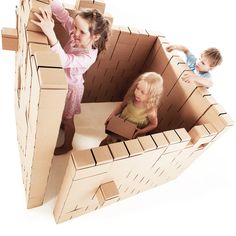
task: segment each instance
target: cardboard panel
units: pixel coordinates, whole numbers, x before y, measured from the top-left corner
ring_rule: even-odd
[[[40,27],[36,25],[31,22],[32,19],[37,21],[37,19],[35,15],[32,13],[36,12],[40,14],[41,14],[39,8],[41,8],[48,12],[50,15],[51,13],[51,9],[50,5],[44,2],[39,1],[35,0],[30,0],[32,1],[25,1],[23,2],[24,10],[24,21],[28,30],[39,32],[43,32],[42,31]]]
[[[37,67],[43,67],[58,68],[62,68],[59,56],[58,54],[50,51],[51,52],[43,51],[37,51],[39,52],[35,52],[34,56]]]
[[[213,97],[211,95],[207,96],[202,96],[200,92],[199,92],[197,88],[188,99],[184,105],[183,105],[179,111],[182,117],[185,117],[185,125],[186,129],[187,129],[191,128],[204,113],[208,110],[210,106],[217,103]]]
[[[2,36],[2,49],[5,50],[17,51],[18,49],[18,34],[16,29],[10,28],[2,28],[1,32]]]
[[[106,126],[106,133],[117,137],[118,139],[123,140],[132,139],[136,131],[137,127],[136,125],[128,121],[123,119],[118,116],[113,116],[109,121],[107,125]]]
[[[114,160],[117,160],[125,158],[129,156],[129,154],[123,142],[116,142],[118,143],[113,143],[108,145]]]
[[[132,156],[140,154],[144,151],[143,150],[139,142],[138,143],[138,139],[132,139],[134,140],[129,140],[124,142],[126,146],[130,156]]]
[[[81,1],[77,1],[75,7],[76,5],[76,9],[80,9],[93,8],[98,10],[103,14],[105,10],[105,2],[102,0],[94,0],[96,1],[90,0],[79,0]]]
[[[172,57],[169,63],[162,74],[162,75],[164,82],[164,92],[163,97],[168,96],[170,92],[173,87],[184,71],[188,71],[189,69],[189,68],[183,61],[180,57],[175,56],[173,57]]]
[[[67,197],[71,187],[71,183],[75,174],[75,168],[74,163],[72,160],[72,158],[69,158],[69,160],[65,174],[58,196],[56,200],[56,206],[53,211],[56,222],[59,222],[65,203]]]
[[[108,148],[108,146],[100,146],[102,147],[92,148],[92,152],[94,156],[96,163],[96,165],[99,165],[107,163],[114,161],[113,160],[112,156]]]
[[[100,206],[104,206],[117,201],[119,196],[119,192],[116,185],[114,181],[110,181],[112,182],[105,183],[99,186],[99,187],[96,193],[96,196],[100,205]]]
[[[67,85],[65,81],[64,72],[62,69],[54,69],[55,73],[51,75],[50,73],[44,73],[45,68],[41,68],[36,65],[36,61],[34,57],[32,57],[32,84],[29,109],[28,135],[27,144],[27,157],[30,161],[29,168],[31,168],[31,173],[27,182],[28,207],[35,206],[35,202],[43,202],[44,195],[46,190],[47,180],[55,147],[61,120],[62,113],[64,108],[64,103],[67,92]],[[57,75],[58,84],[52,84],[50,75],[53,76]],[[38,64],[44,64],[39,60],[42,58],[38,57]],[[33,199],[34,204],[32,204],[30,199]],[[53,55],[51,59],[52,61]]]

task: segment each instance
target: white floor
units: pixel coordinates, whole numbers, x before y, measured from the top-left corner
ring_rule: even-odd
[[[1,150],[0,183],[1,188],[0,201],[0,235],[13,235],[17,234],[26,236],[59,235],[129,235],[193,236],[206,235],[223,236],[221,235],[236,236],[235,222],[236,214],[236,157],[235,153],[236,127],[232,128],[192,165],[184,174],[174,181],[131,198],[59,225],[55,224],[52,213],[55,195],[58,190],[67,160],[64,156],[53,160],[56,168],[52,170],[49,181],[49,188],[52,190],[47,192],[45,205],[28,211],[25,206],[25,199],[20,167],[20,161],[16,139],[16,133],[14,111],[14,53],[0,50],[0,58],[1,83],[0,90],[0,102],[1,112],[0,121],[1,127],[0,138]],[[236,96],[235,89],[236,85],[235,74],[235,48],[236,36],[234,30],[233,22],[236,22],[234,1],[207,1],[203,0],[195,1],[180,0],[176,1],[165,1],[149,0],[145,1],[123,0],[118,1],[106,0],[108,9],[114,15],[116,24],[127,25],[142,28],[146,27],[163,32],[171,42],[184,44],[192,49],[194,53],[199,53],[203,49],[210,46],[220,47],[224,56],[224,63],[214,71],[214,86],[211,90],[213,95],[232,117],[236,121],[236,111],[235,106]],[[0,11],[0,27],[7,26],[15,28],[14,7],[18,4],[18,0],[2,1]]]
[[[73,147],[78,150],[96,147],[99,146],[100,142],[106,137],[105,130],[105,126],[104,124],[106,120],[113,110],[117,104],[117,103],[113,102],[107,103],[92,103],[82,104],[81,108],[82,110],[81,114],[75,117],[74,122],[75,122],[76,132],[73,141]]]

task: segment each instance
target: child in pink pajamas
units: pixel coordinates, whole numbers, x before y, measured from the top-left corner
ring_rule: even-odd
[[[49,0],[53,14],[58,19],[69,34],[69,40],[63,50],[58,40],[54,31],[54,22],[50,14],[42,9],[40,9],[41,13],[42,14],[34,13],[39,21],[32,20],[33,23],[41,27],[42,30],[48,38],[49,42],[51,46],[51,50],[59,54],[60,59],[65,72],[68,83],[68,89],[62,121],[62,125],[64,126],[65,136],[65,141],[63,146],[56,148],[54,154],[57,155],[63,154],[73,149],[72,142],[75,131],[74,120],[73,122],[74,115],[80,113],[80,105],[84,90],[84,82],[83,75],[96,60],[98,54],[106,48],[106,43],[107,43],[110,30],[110,24],[108,20],[104,19],[103,15],[98,11],[94,9],[81,12],[78,12],[74,18],[70,17],[68,12],[64,8],[61,3],[55,0]]]

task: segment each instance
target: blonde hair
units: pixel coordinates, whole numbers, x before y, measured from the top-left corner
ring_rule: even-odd
[[[202,54],[203,55],[208,58],[210,62],[210,66],[213,67],[215,67],[221,64],[223,59],[221,54],[219,50],[216,48],[209,48],[205,50],[204,50]]]
[[[124,103],[127,103],[134,100],[134,93],[137,86],[140,81],[142,81],[146,82],[148,90],[148,97],[146,105],[146,113],[150,112],[153,110],[157,111],[158,106],[160,102],[161,97],[163,90],[163,79],[161,75],[155,72],[148,72],[141,74],[132,84],[128,91],[127,92],[124,98]]]

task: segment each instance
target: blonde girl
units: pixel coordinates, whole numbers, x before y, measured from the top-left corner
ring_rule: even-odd
[[[162,93],[163,89],[163,81],[162,77],[158,74],[154,72],[146,72],[148,73],[141,74],[132,84],[124,98],[123,102],[118,105],[110,115],[104,124],[107,124],[112,117],[118,115],[122,118],[131,122],[137,125],[137,129],[134,134],[133,138],[144,135],[157,127],[158,123],[157,113],[158,107]],[[104,145],[115,142],[120,141],[113,137],[109,134],[101,143],[100,145]]]

